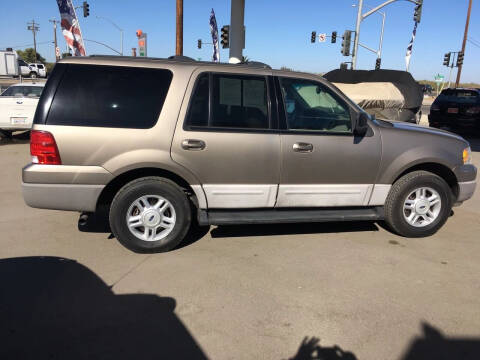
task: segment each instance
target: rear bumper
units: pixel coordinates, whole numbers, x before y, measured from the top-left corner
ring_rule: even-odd
[[[26,183],[22,182],[22,191],[25,203],[30,206],[35,208],[74,211],[84,211],[93,212],[95,211],[98,198],[105,185],[90,185],[68,184],[50,184]]]
[[[435,127],[463,128],[475,128],[480,129],[480,119],[473,117],[466,116],[460,115],[453,117],[445,116],[438,114],[430,114],[428,118],[430,126]]]
[[[476,180],[472,181],[466,182],[462,182],[458,183],[459,187],[459,194],[457,198],[457,202],[462,202],[471,198],[473,195],[475,191],[476,185]]]

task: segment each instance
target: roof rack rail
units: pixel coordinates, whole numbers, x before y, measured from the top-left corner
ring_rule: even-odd
[[[191,61],[195,62],[196,60],[190,57],[182,55],[173,55],[166,58],[169,60],[187,61]]]
[[[256,61],[247,61],[245,62],[241,62],[238,64],[245,65],[255,67],[260,67],[268,69],[272,69],[271,66],[265,63]]]

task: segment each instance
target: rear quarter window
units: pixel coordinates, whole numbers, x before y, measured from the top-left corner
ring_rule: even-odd
[[[161,112],[172,78],[171,71],[164,69],[155,69],[131,67],[68,64],[56,90],[46,122],[49,125],[58,125],[146,129],[154,126]]]

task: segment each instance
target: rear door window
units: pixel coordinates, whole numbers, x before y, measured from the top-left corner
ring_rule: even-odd
[[[193,96],[191,101],[190,108],[186,123],[187,126],[194,126],[218,128],[247,129],[266,129],[270,128],[268,107],[267,86],[266,78],[262,76],[256,76],[229,74],[204,73],[198,78]]]
[[[132,128],[144,129],[153,127],[157,121],[164,103],[172,78],[171,71],[164,69],[154,69],[131,67],[68,64],[64,74],[53,99],[46,123],[52,125],[88,126],[97,127]]]

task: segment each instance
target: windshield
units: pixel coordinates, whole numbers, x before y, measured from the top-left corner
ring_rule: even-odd
[[[0,95],[3,96],[17,96],[32,97],[36,98],[40,97],[41,94],[43,90],[43,87],[39,86],[12,86],[8,88]]]

